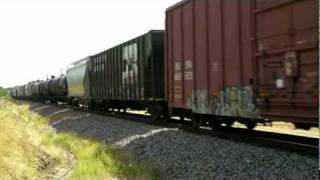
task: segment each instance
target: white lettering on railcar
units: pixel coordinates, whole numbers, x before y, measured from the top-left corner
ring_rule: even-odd
[[[182,99],[182,95],[180,94],[174,94],[174,98],[177,99]]]
[[[175,81],[181,81],[182,79],[182,75],[179,71],[179,73],[175,73],[174,78]]]
[[[177,61],[176,63],[175,61],[175,70],[177,71],[181,70],[181,61]]]
[[[192,69],[192,61],[190,60],[186,60],[185,63],[185,69]]]
[[[217,61],[213,62],[212,67],[212,71],[214,72],[218,72],[219,70],[219,62],[215,62]]]
[[[193,80],[193,72],[191,71],[187,71],[189,72],[185,72],[185,74],[184,79],[187,80]]]

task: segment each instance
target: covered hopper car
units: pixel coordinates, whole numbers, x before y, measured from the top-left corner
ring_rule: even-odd
[[[67,72],[68,92],[68,102],[70,105],[79,106],[83,106],[87,108],[92,108],[88,106],[91,106],[90,89],[89,68],[91,58],[90,56],[88,57],[73,63],[68,67]]]

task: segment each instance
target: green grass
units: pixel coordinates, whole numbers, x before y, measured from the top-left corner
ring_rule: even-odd
[[[6,96],[7,94],[6,90],[0,86],[0,97]]]
[[[127,179],[161,179],[158,171],[153,168],[152,164],[147,162],[139,163],[135,161],[126,153],[112,145],[103,144],[93,139],[84,139],[72,134],[58,134],[53,131],[48,124],[48,121],[37,115],[31,113],[26,105],[18,105],[14,103],[6,98],[0,98],[0,179],[38,179],[51,178],[57,175],[57,170],[66,169],[72,169],[66,178],[71,179],[108,179],[112,178]],[[73,157],[70,161],[67,157]]]
[[[70,150],[77,158],[76,164],[71,175],[71,179],[99,179],[107,177],[113,177],[135,179],[158,179],[161,177],[159,175],[150,164],[140,164],[136,162],[130,160],[131,158],[124,152],[111,145],[102,144],[97,141],[90,139],[85,140],[78,138],[74,135],[66,134],[61,134],[57,136],[48,137],[46,140],[46,145],[59,145],[65,149]]]
[[[11,100],[11,98],[12,97],[8,96],[8,92],[2,87],[0,85],[0,98],[8,100]]]

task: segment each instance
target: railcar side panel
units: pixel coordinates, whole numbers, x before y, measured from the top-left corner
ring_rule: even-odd
[[[270,4],[265,0],[260,0],[254,13],[256,26],[254,39],[257,80],[258,99],[260,103],[260,108],[264,116],[276,120],[282,120],[316,125],[318,117],[318,89],[319,85],[318,72],[319,63],[318,60],[318,1],[312,0],[281,2],[274,2]]]
[[[89,67],[91,62],[89,57],[83,59],[71,64],[68,69],[66,74],[68,86],[68,97],[72,98],[73,97],[78,98],[76,97],[85,98],[89,98],[90,96],[90,90],[89,71]]]
[[[253,90],[251,86],[253,76],[251,55],[252,49],[250,39],[251,32],[250,25],[250,19],[252,15],[252,1],[199,0],[189,0],[172,7],[167,10],[166,14],[167,42],[166,41],[167,54],[166,64],[168,88],[167,95],[169,107],[176,109],[184,109],[190,112],[198,114],[208,114],[220,116],[226,116],[250,118],[261,118],[261,117],[254,104]]]

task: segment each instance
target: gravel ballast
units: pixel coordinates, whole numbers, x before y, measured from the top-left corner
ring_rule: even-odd
[[[59,132],[69,132],[75,133],[82,137],[95,138],[103,142],[116,144],[121,148],[129,152],[138,160],[143,160],[152,161],[159,169],[162,173],[164,179],[185,179],[189,180],[198,179],[277,179],[319,179],[318,162],[318,158],[281,150],[263,147],[251,144],[221,139],[212,136],[191,134],[174,128],[166,128],[140,123],[103,116],[73,110],[69,110],[67,117],[51,125]],[[50,106],[35,112],[43,116],[48,116],[52,113],[59,111],[66,114],[62,107]],[[39,103],[30,103],[33,110],[33,106],[39,108]]]

